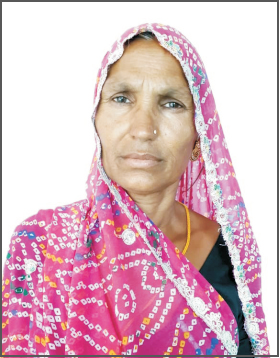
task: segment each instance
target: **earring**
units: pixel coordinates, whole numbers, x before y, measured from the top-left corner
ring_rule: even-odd
[[[195,148],[193,149],[192,154],[190,160],[192,161],[196,161],[198,158],[200,154],[200,143],[199,139],[197,140],[196,140],[195,144]]]

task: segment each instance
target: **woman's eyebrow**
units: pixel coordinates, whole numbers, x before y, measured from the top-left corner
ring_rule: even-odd
[[[118,91],[127,92],[131,91],[132,92],[136,92],[136,88],[129,84],[124,82],[116,82],[110,81],[112,82],[107,82],[106,85],[107,89],[111,91]]]
[[[166,87],[159,89],[159,95],[163,97],[171,97],[178,96],[186,98],[184,97],[192,97],[191,93],[188,87],[186,86],[182,86],[177,88],[171,87]],[[114,81],[107,83],[107,89],[111,91],[126,92],[135,92],[133,93],[139,92],[139,88],[130,84],[126,82],[112,82]]]
[[[186,87],[172,88],[167,88],[159,92],[161,96],[170,97],[168,96],[173,97],[179,96],[182,97],[192,97],[191,93],[187,86]]]

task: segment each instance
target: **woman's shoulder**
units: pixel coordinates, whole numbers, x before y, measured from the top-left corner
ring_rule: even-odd
[[[47,232],[49,227],[50,227],[54,211],[53,209],[41,209],[35,214],[29,216],[17,225],[14,230],[10,239],[8,252],[7,255],[7,260],[5,264],[8,265],[12,261],[17,260],[19,264],[31,258],[37,261],[42,261],[42,248],[45,248],[44,242],[47,238]]]
[[[30,216],[25,219],[17,225],[14,231],[13,236],[21,236],[26,237],[31,240],[36,238],[36,232],[41,232],[39,233],[46,231],[51,222],[54,211],[54,209],[40,209],[37,213]]]
[[[47,256],[48,245],[51,243],[52,237],[50,234],[52,225],[56,225],[60,213],[62,220],[68,221],[67,217],[79,216],[79,207],[85,203],[84,199],[67,205],[59,206],[54,209],[41,209],[35,214],[28,217],[16,226],[9,242],[9,247],[3,264],[2,285],[2,302],[4,321],[4,325],[8,326],[9,316],[9,310],[12,311],[12,306],[10,305],[11,299],[17,302],[18,298],[23,297],[26,303],[30,301],[35,294],[35,287],[43,280],[42,275],[44,263]],[[27,281],[30,274],[32,277],[32,282]],[[14,303],[15,307],[14,311],[17,312],[18,308],[16,303]]]
[[[54,209],[41,209],[35,214],[28,217],[16,226],[9,241],[9,246],[4,265],[11,267],[12,262],[16,263],[21,266],[28,260],[35,260],[39,266],[43,264],[46,252],[48,239],[48,233],[52,225],[56,223],[58,215],[67,216],[75,215],[78,207],[85,201],[81,200],[67,205],[59,206]]]
[[[36,232],[40,233],[44,233],[48,231],[52,222],[56,220],[56,215],[63,213],[64,214],[68,214],[72,215],[75,214],[78,207],[85,202],[85,200],[81,200],[65,205],[58,206],[53,209],[40,209],[37,213],[30,216],[17,225],[14,231],[13,236],[22,236],[27,237],[32,240],[36,238]]]

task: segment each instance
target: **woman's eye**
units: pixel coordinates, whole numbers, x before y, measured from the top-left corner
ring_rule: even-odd
[[[118,96],[112,99],[114,100],[114,101],[118,103],[129,103],[128,97],[127,99],[125,96]]]
[[[169,102],[164,105],[166,106],[167,104],[167,108],[181,108],[182,107],[179,103],[175,102]]]

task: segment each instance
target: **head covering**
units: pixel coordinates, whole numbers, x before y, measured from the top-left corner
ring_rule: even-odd
[[[29,345],[32,354],[102,355],[107,354],[137,355],[146,354],[189,354],[236,355],[238,347],[237,323],[230,308],[218,293],[190,262],[136,204],[123,187],[107,176],[102,164],[100,140],[94,125],[96,147],[87,181],[87,198],[79,202],[56,208],[49,223],[46,227],[48,242],[32,310]],[[108,66],[116,62],[123,55],[125,41],[142,32],[149,31],[153,33],[159,44],[172,54],[180,63],[189,85],[195,105],[195,127],[200,137],[201,157],[195,162],[190,161],[179,182],[175,200],[180,201],[196,212],[220,223],[233,267],[233,271],[245,319],[245,329],[250,339],[254,355],[269,354],[266,325],[261,302],[261,257],[236,177],[208,78],[204,65],[195,48],[188,39],[173,27],[148,23],[128,29],[113,45],[104,58],[98,74],[94,97],[93,125],[103,85],[106,81]]]

